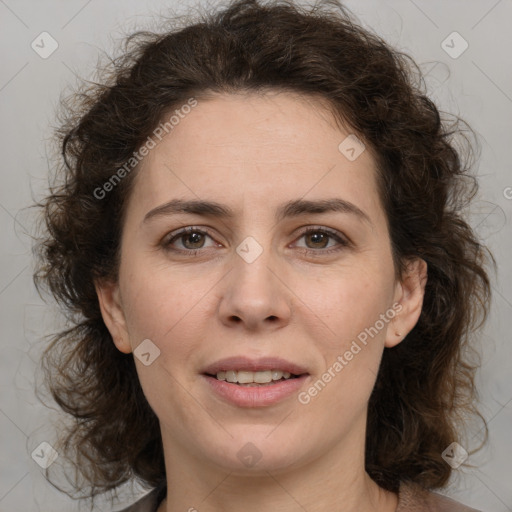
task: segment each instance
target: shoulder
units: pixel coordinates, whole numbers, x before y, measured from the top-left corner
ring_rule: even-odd
[[[165,488],[155,488],[136,502],[128,507],[123,509],[117,512],[156,512],[159,505],[165,496]]]
[[[427,490],[416,484],[410,483],[401,483],[398,495],[398,504],[396,512],[482,512],[466,506],[452,499]],[[135,503],[119,512],[155,512],[158,506],[165,495],[165,489],[156,488]]]
[[[401,483],[398,495],[398,506],[395,512],[482,512],[466,506],[452,499],[430,491],[416,484],[410,483]]]

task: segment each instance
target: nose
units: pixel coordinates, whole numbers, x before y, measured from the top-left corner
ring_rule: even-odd
[[[223,324],[232,328],[236,326],[251,331],[282,328],[290,322],[293,294],[286,285],[286,279],[276,260],[268,249],[264,249],[262,253],[252,262],[247,261],[237,253],[233,253],[231,270],[221,282],[221,296],[219,308],[220,319]]]

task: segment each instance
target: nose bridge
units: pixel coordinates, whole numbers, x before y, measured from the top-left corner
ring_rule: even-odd
[[[278,258],[273,253],[268,236],[261,244],[255,237],[249,236],[240,243],[233,254],[231,272],[229,272],[221,300],[220,309],[221,320],[225,323],[242,322],[249,328],[253,329],[266,323],[287,322],[290,315],[289,299],[286,290],[274,274],[279,267]]]

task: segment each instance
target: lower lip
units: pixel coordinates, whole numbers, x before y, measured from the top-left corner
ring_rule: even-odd
[[[242,386],[224,381],[219,380],[214,377],[207,375],[203,376],[216,394],[233,404],[242,407],[262,407],[272,405],[296,393],[302,387],[310,374],[305,374],[296,378],[280,381],[274,384],[255,386]]]

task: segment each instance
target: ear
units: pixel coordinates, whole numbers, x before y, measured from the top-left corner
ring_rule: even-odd
[[[101,313],[104,321],[110,333],[117,348],[122,352],[127,354],[133,352],[129,340],[119,287],[118,282],[107,281],[102,282],[95,282],[95,287],[99,302]]]
[[[385,347],[390,348],[395,346],[403,340],[416,324],[419,318],[422,308],[427,277],[427,264],[422,258],[416,258],[408,262],[407,269],[401,281],[397,283],[395,290],[395,302],[400,304],[401,308],[396,314],[388,328],[385,341]]]

